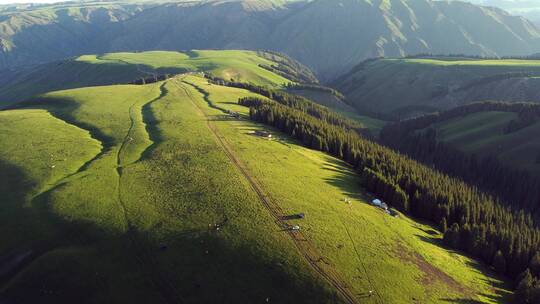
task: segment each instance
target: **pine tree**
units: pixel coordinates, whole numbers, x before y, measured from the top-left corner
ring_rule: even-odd
[[[536,252],[532,258],[529,264],[529,269],[531,270],[532,274],[538,277],[540,277],[540,252]]]
[[[401,211],[404,212],[408,212],[409,210],[409,202],[408,198],[406,194],[398,185],[394,185],[393,189],[394,191],[393,200],[390,202],[397,208]]]
[[[460,238],[460,234],[459,232],[460,228],[458,223],[453,223],[450,229],[448,229],[444,235],[443,240],[447,245],[454,248],[458,248],[460,241],[459,236]]]
[[[446,232],[448,228],[447,227],[447,222],[445,217],[443,217],[440,222],[439,224],[439,228],[441,232],[445,233]]]
[[[531,294],[533,286],[533,278],[528,268],[527,270],[520,275],[518,279],[519,279],[515,293],[515,298],[514,298],[517,303],[530,303],[531,298]]]
[[[532,288],[529,294],[530,296],[530,298],[529,303],[534,304],[540,303],[540,283],[538,282],[536,282],[534,286]]]
[[[506,272],[506,260],[503,254],[499,249],[495,254],[492,264],[495,269],[498,273],[503,274]]]

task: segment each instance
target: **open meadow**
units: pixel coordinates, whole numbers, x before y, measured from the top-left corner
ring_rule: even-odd
[[[238,105],[238,98],[257,95],[245,90],[215,85],[194,73],[185,73],[167,80],[143,85],[110,85],[55,91],[39,95],[13,109],[0,111],[0,170],[10,173],[0,178],[0,191],[5,198],[0,211],[0,228],[10,234],[0,246],[3,263],[0,274],[0,301],[52,303],[101,303],[105,302],[160,303],[234,302],[239,303],[502,303],[510,298],[509,286],[486,266],[460,253],[443,247],[440,233],[427,223],[421,223],[402,214],[394,217],[369,204],[374,197],[361,188],[359,176],[345,163],[324,153],[305,148],[284,134],[248,119],[249,108]],[[133,64],[153,65],[155,69],[176,63],[176,58],[153,62],[143,56],[117,55]],[[216,54],[213,71],[221,73],[228,68]],[[272,140],[254,134],[258,129],[272,132]]]
[[[402,215],[397,219],[370,205],[371,196],[359,187],[360,180],[345,163],[319,152],[303,148],[294,141],[270,129],[277,137],[270,141],[253,135],[252,131],[266,128],[249,121],[228,119],[221,110],[205,107],[205,112],[223,135],[246,168],[287,214],[306,213],[306,219],[294,220],[290,223],[301,225],[306,237],[312,241],[314,246],[321,256],[321,263],[328,263],[340,273],[348,286],[361,298],[370,290],[375,290],[378,296],[370,300],[376,303],[419,301],[433,303],[451,302],[460,299],[475,299],[488,303],[497,303],[504,300],[506,293],[501,282],[488,276],[492,275],[485,267],[455,252],[440,247],[441,235],[428,225],[415,222]],[[184,81],[209,94],[208,98],[216,107],[248,115],[248,108],[242,108],[234,104],[233,100],[252,94],[242,90],[209,85],[203,78],[187,77]],[[346,197],[350,204],[345,202]]]
[[[276,63],[260,56],[255,51],[231,50],[222,51],[208,50],[195,50],[183,52],[163,51],[154,51],[131,53],[110,53],[98,55],[85,55],[66,60],[38,66],[12,75],[6,83],[0,83],[0,108],[29,98],[35,95],[58,90],[94,86],[99,86],[117,84],[126,84],[141,78],[155,77],[153,75],[175,74],[189,72],[204,72],[214,76],[230,80],[249,82],[260,85],[274,86],[278,87],[291,81],[260,66],[261,65],[274,66]]]

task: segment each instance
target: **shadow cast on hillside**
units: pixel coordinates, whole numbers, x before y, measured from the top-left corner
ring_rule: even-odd
[[[110,149],[114,142],[113,138],[104,134],[100,129],[90,124],[78,121],[75,118],[72,114],[78,110],[79,106],[76,101],[70,98],[65,98],[35,97],[11,107],[8,109],[41,109],[47,111],[56,118],[84,130],[88,131],[92,137],[103,144],[103,149],[106,150]]]
[[[513,303],[513,297],[511,293],[509,292],[505,292],[497,291],[497,295],[496,296],[483,293],[476,295],[486,298],[495,303]],[[464,304],[482,304],[486,302],[474,299],[456,298],[458,299],[444,298],[439,299],[447,303]]]
[[[511,293],[505,290],[511,290],[512,288],[508,282],[506,282],[487,265],[464,252],[446,246],[440,238],[428,237],[419,234],[415,234],[415,237],[422,241],[444,249],[450,252],[470,258],[465,263],[468,267],[488,277],[494,278],[495,280],[489,281],[485,279],[482,279],[483,282],[494,287],[495,295],[485,294],[481,294],[481,296],[488,298],[495,302],[507,301],[511,294]],[[483,303],[485,302],[480,302],[473,299],[442,299],[454,303]],[[427,230],[416,227],[420,230],[428,233],[432,230]],[[429,223],[423,222],[421,223],[425,225],[430,225]]]
[[[30,206],[23,207],[24,198],[34,185],[18,167],[0,161],[0,195],[3,199],[0,227],[4,232],[13,234],[17,242],[3,243],[4,248],[0,255],[0,269],[9,269],[0,273],[0,287],[6,287],[0,296],[0,303],[94,303],[107,290],[115,290],[115,294],[122,296],[131,293],[140,280],[145,281],[143,293],[159,295],[168,303],[191,302],[223,302],[254,303],[269,298],[274,302],[292,303],[339,302],[335,293],[319,280],[298,280],[297,273],[307,271],[304,263],[287,265],[288,259],[281,260],[280,255],[267,255],[250,245],[249,241],[231,244],[221,235],[230,227],[223,224],[220,233],[201,224],[201,230],[182,230],[170,231],[166,234],[134,229],[113,232],[94,222],[73,220],[67,220],[57,214],[50,204],[53,193],[47,192],[33,201]],[[18,262],[15,257],[29,251],[33,253]],[[45,228],[49,233],[40,235]]]
[[[360,199],[366,199],[367,197],[361,190],[360,181],[357,175],[349,165],[335,158],[325,154],[325,164],[322,169],[336,173],[331,178],[327,178],[326,181],[329,184],[343,191],[346,196],[351,198]]]
[[[110,152],[114,145],[114,139],[111,137],[104,134],[99,128],[87,123],[82,122],[75,119],[72,114],[78,110],[79,106],[73,99],[67,98],[56,98],[36,97],[11,107],[8,109],[39,109],[48,111],[52,116],[68,124],[89,132],[91,138],[99,142],[101,146],[100,152],[95,155],[91,159],[87,161],[77,170],[64,178],[65,179],[85,171],[93,162],[109,152]]]
[[[415,233],[415,237],[424,242],[429,243],[436,246],[441,247],[447,250],[452,250],[444,245],[441,239],[428,237],[422,235],[416,234]]]
[[[27,256],[0,276],[0,285],[10,284],[0,297],[0,302],[31,303],[80,303],[81,296],[89,301],[105,289],[115,289],[116,294],[132,293],[120,287],[126,284],[123,280],[144,280],[149,293],[156,293],[171,303],[204,301],[209,302],[258,302],[264,296],[280,302],[309,303],[325,299],[329,302],[338,302],[335,293],[319,280],[298,280],[296,273],[307,270],[282,265],[285,261],[260,258],[267,255],[252,248],[247,241],[240,247],[238,242],[233,246],[217,234],[207,230],[171,231],[167,234],[131,229],[127,231],[112,231],[97,219],[87,221],[67,219],[57,213],[50,205],[56,191],[63,191],[64,182],[35,197],[29,207],[23,208],[24,197],[34,186],[18,167],[0,163],[0,197],[7,199],[13,204],[2,204],[1,208],[8,208],[9,220],[0,222],[3,231],[12,231],[24,244],[4,244],[9,250],[0,253],[0,269],[30,250],[32,254]],[[102,141],[105,152],[113,141],[91,125],[78,124],[71,115],[78,108],[73,101],[54,99],[28,102],[18,108],[39,108],[49,110],[53,115],[89,131],[96,138]],[[148,104],[145,119],[154,143],[161,141],[156,119]],[[31,236],[44,227],[33,227],[34,223],[45,223],[51,232],[39,239],[33,239],[23,232],[28,231]],[[46,271],[48,265],[54,265],[60,261],[50,257],[52,252],[64,257],[54,268],[54,275]],[[94,271],[104,274],[99,282],[92,281]],[[86,257],[79,261],[78,252],[83,249]],[[72,268],[66,260],[76,260]],[[115,263],[113,271],[108,267]],[[72,251],[77,248],[71,255],[65,251]],[[162,90],[161,98],[167,91]],[[77,267],[84,268],[79,273]]]
[[[2,204],[0,204],[0,226],[3,232],[9,235],[4,239],[0,251],[0,287],[4,285],[12,277],[33,260],[51,248],[47,245],[41,233],[33,233],[33,231],[39,232],[48,227],[38,225],[42,209],[32,210],[24,207],[26,193],[36,186],[23,171],[17,167],[0,159],[0,196],[2,199]],[[21,229],[21,225],[29,227],[28,229]]]
[[[25,101],[41,94],[54,91],[86,87],[124,84],[128,84],[138,79],[148,77],[152,73],[159,75],[170,74],[179,74],[189,72],[184,68],[154,68],[148,65],[126,64],[121,62],[105,61],[96,64],[89,62],[73,60],[60,61],[44,64],[26,72],[14,73],[11,81],[5,82],[0,89],[0,100],[8,103],[12,105]]]
[[[142,116],[146,131],[151,142],[151,143],[141,154],[140,160],[148,159],[156,148],[158,144],[164,141],[163,134],[162,136],[161,132],[158,127],[159,120],[156,115],[152,109],[153,104],[163,98],[168,94],[168,90],[165,88],[166,82],[165,82],[160,85],[160,95],[142,106]]]

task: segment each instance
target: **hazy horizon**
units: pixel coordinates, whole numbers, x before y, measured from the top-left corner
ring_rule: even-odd
[[[0,0],[0,5],[12,4],[29,3],[52,3],[63,2],[74,1],[72,0]]]

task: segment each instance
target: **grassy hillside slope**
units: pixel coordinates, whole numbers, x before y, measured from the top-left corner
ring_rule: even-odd
[[[0,210],[0,229],[7,232],[0,245],[0,302],[81,303],[127,302],[134,303],[252,303],[256,302],[295,303],[446,303],[455,301],[506,302],[510,297],[506,284],[483,265],[461,254],[441,247],[441,235],[428,224],[416,222],[402,215],[395,218],[368,204],[372,197],[359,187],[360,179],[346,164],[325,154],[304,148],[295,141],[273,130],[274,141],[252,135],[253,130],[269,129],[245,119],[249,110],[237,104],[238,97],[254,96],[248,91],[210,84],[196,73],[185,73],[165,81],[143,85],[118,85],[87,87],[44,93],[9,110],[0,111],[0,173]],[[224,78],[233,69],[234,79],[279,87],[285,79],[259,67],[258,63],[267,63],[249,51],[194,51],[185,53],[155,52],[86,56],[73,60],[96,68],[107,67],[108,73],[129,76],[129,69],[143,74],[185,70],[202,70]],[[241,113],[240,119],[226,114],[229,109]],[[290,216],[301,212],[306,214],[305,219],[299,220]],[[291,225],[300,225],[300,232],[289,231]],[[75,79],[76,71],[62,76]]]
[[[359,180],[345,164],[324,154],[303,148],[285,136],[276,134],[276,140],[270,141],[253,136],[250,131],[264,127],[243,119],[233,119],[214,107],[246,113],[247,109],[236,105],[237,98],[253,94],[246,91],[207,84],[205,79],[192,76],[179,76],[166,82],[137,86],[131,85],[85,88],[47,93],[21,109],[0,112],[2,142],[7,148],[0,154],[2,169],[12,172],[0,180],[2,193],[10,193],[2,214],[10,214],[2,223],[3,231],[11,231],[12,241],[3,244],[1,254],[14,268],[2,275],[1,298],[18,302],[54,303],[80,301],[82,294],[87,303],[128,301],[136,303],[159,302],[255,302],[269,300],[280,303],[346,301],[333,291],[335,283],[357,302],[391,303],[416,301],[434,303],[474,299],[486,303],[503,302],[507,293],[483,266],[456,252],[440,247],[440,235],[427,225],[417,223],[405,217],[393,218],[368,205],[369,196],[358,188]],[[36,114],[43,122],[43,128],[34,128],[22,119]],[[279,217],[299,212],[307,214],[304,220],[284,220]],[[284,224],[301,226],[300,235],[283,231]],[[18,139],[29,130],[28,145],[20,145]],[[64,144],[63,137],[80,144]],[[344,197],[351,198],[351,205],[342,201]],[[375,290],[374,297],[368,297],[368,290]],[[24,257],[21,264],[16,257]]]
[[[515,102],[519,101],[540,102],[540,92],[538,84],[540,73],[540,60],[496,60],[461,58],[450,58],[438,57],[436,58],[382,59],[367,61],[353,68],[350,73],[343,76],[335,82],[334,86],[345,94],[351,102],[361,107],[384,113],[393,113],[400,116],[412,116],[422,113],[454,107],[466,103],[477,101],[491,100]]]
[[[272,221],[246,183],[240,177],[214,140],[203,118],[199,116],[183,90],[176,89],[172,83],[143,86],[118,86],[89,88],[57,92],[45,95],[40,107],[80,128],[87,128],[104,148],[100,151],[94,148],[95,155],[87,155],[83,167],[76,166],[59,181],[45,188],[37,187],[33,197],[13,197],[5,212],[42,210],[39,221],[54,227],[43,231],[44,236],[28,245],[29,251],[42,242],[45,248],[28,261],[28,265],[4,282],[2,289],[2,297],[18,302],[39,301],[44,303],[80,301],[83,293],[86,303],[131,301],[137,303],[160,302],[243,302],[264,301],[268,296],[282,303],[295,302],[332,301],[333,294],[310,270]],[[33,169],[27,160],[36,156],[32,149],[14,150],[18,143],[13,139],[4,141],[19,156],[20,162],[3,156],[2,162],[13,168],[14,172],[28,175]],[[13,220],[2,224],[12,228],[16,240],[27,240],[19,231],[32,228]],[[3,253],[24,251],[17,243],[3,249]],[[2,178],[2,185],[13,183],[24,186],[24,180]],[[31,180],[37,184],[43,182],[37,175]],[[62,146],[67,149],[80,147]]]
[[[314,246],[322,256],[322,262],[331,264],[339,271],[358,297],[359,302],[368,301],[366,291],[375,290],[378,297],[370,301],[385,303],[396,303],[416,301],[434,303],[456,300],[476,299],[482,302],[505,301],[505,292],[493,286],[502,286],[492,281],[492,287],[484,289],[480,275],[490,274],[478,264],[455,252],[450,252],[440,247],[440,235],[429,226],[415,222],[405,217],[393,218],[368,204],[371,197],[358,187],[360,181],[350,168],[342,162],[326,155],[301,147],[285,136],[277,134],[277,139],[270,141],[252,136],[249,131],[260,129],[260,125],[240,120],[224,120],[222,111],[208,108],[208,113],[231,146],[235,153],[273,199],[282,207],[287,215],[302,211],[306,213],[306,219],[291,223],[301,225],[307,239],[312,240]],[[237,111],[247,116],[249,110],[230,103],[231,99],[244,96],[243,90],[208,85],[203,79],[189,77],[183,81],[195,86],[208,95],[207,100],[218,108]],[[343,197],[351,198],[351,205],[344,202]],[[473,290],[466,286],[476,286],[481,289]],[[467,265],[473,266],[473,273],[468,269]]]
[[[88,57],[80,58],[80,61],[95,63],[127,63],[133,65],[137,65],[148,66],[158,71],[162,70],[166,71],[170,69],[174,72],[175,70],[198,71],[206,72],[217,77],[239,81],[252,82],[259,85],[279,85],[290,82],[286,78],[282,77],[260,67],[260,65],[275,65],[274,62],[259,56],[256,52],[251,51],[231,50],[222,50],[218,51],[208,50],[194,50],[183,53],[177,52],[151,51],[140,53],[113,53],[100,56],[93,60]]]
[[[310,89],[289,89],[288,92],[294,94],[302,96],[312,101],[327,107],[332,110],[339,113],[360,123],[368,129],[376,137],[387,122],[383,120],[378,119],[364,115],[359,114],[359,111],[334,95],[328,92],[324,92]]]
[[[506,112],[480,112],[438,123],[433,126],[437,131],[437,139],[465,152],[484,156],[491,155],[495,155],[505,164],[511,167],[531,172],[536,175],[540,174],[540,163],[538,163],[538,156],[540,152],[540,141],[537,136],[540,131],[540,123],[536,123],[515,132],[509,133],[504,132],[509,122],[517,117],[517,114]]]
[[[56,90],[89,86],[127,83],[142,77],[150,77],[156,74],[175,74],[190,71],[205,72],[218,77],[240,81],[249,81],[261,85],[278,86],[291,81],[283,77],[271,72],[258,65],[274,66],[278,64],[273,61],[266,59],[251,51],[201,51],[195,50],[183,52],[173,52],[155,51],[135,53],[111,53],[100,55],[85,55],[69,60],[48,64],[16,73],[9,77],[0,78],[0,106],[7,105],[26,99],[34,95]]]

